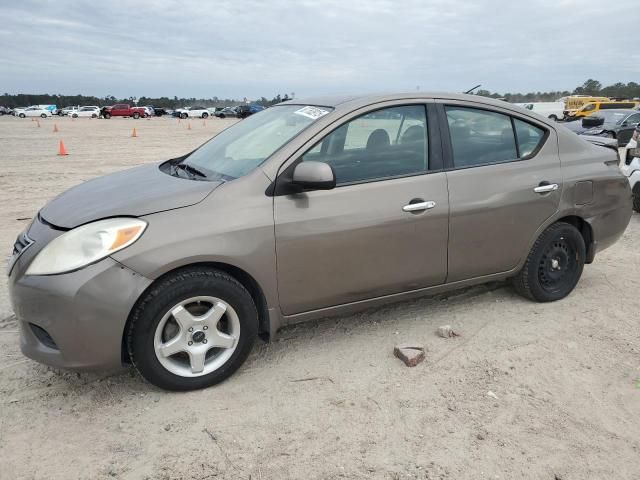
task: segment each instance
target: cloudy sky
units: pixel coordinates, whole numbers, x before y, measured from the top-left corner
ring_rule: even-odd
[[[640,6],[638,0],[378,0],[182,0],[101,1],[89,0],[0,0],[0,93],[53,93],[128,96],[231,97],[272,97],[277,93],[296,92],[296,96],[338,92],[434,90],[461,91],[480,83],[487,89],[504,93],[572,89],[591,77],[606,83],[640,81]]]

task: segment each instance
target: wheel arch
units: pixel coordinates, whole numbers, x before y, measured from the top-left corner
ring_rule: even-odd
[[[268,340],[272,332],[270,326],[269,313],[267,301],[262,288],[252,275],[237,266],[222,262],[198,262],[189,264],[182,265],[164,273],[153,281],[140,295],[132,307],[130,311],[122,333],[121,346],[121,353],[122,363],[126,364],[130,363],[126,342],[129,328],[133,313],[141,300],[152,288],[168,276],[180,271],[195,268],[205,268],[221,271],[231,276],[245,287],[255,303],[258,314],[258,335],[264,340]]]
[[[588,264],[592,263],[595,257],[595,247],[593,229],[589,222],[577,215],[569,215],[557,219],[554,223],[564,222],[572,225],[580,232],[584,240],[587,254],[586,256],[585,263]]]

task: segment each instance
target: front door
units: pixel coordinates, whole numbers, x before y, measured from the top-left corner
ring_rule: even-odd
[[[508,113],[479,108],[461,102],[452,102],[448,105],[440,106],[441,124],[450,131],[444,135],[450,152],[448,178],[450,210],[448,264],[448,283],[456,281],[510,271],[528,254],[529,246],[537,231],[558,209],[562,188],[562,176],[556,136],[552,129]]]
[[[283,314],[289,315],[440,284],[445,281],[447,269],[448,199],[446,176],[443,171],[435,171],[429,166],[440,165],[440,144],[429,131],[425,105],[404,105],[380,109],[357,116],[337,128],[313,146],[302,156],[301,161],[322,161],[331,165],[336,175],[337,186],[332,190],[274,197],[274,211],[279,297]]]

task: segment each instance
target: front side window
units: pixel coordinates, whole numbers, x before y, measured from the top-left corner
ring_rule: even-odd
[[[330,107],[320,107],[296,105],[284,105],[270,108],[249,117],[224,130],[185,159],[186,163],[206,173],[209,179],[220,178],[228,180],[240,177],[248,173],[260,165],[277,150],[288,142],[304,129],[332,110]]]
[[[428,135],[425,105],[409,105],[382,109],[359,116],[341,126],[329,134],[303,155],[302,160],[325,162],[333,167],[336,177],[336,184],[341,185],[394,177],[413,175],[426,172],[428,168]]]

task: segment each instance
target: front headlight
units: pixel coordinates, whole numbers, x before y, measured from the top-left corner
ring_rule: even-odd
[[[132,218],[113,218],[94,222],[78,227],[69,231],[54,239],[40,251],[27,269],[26,275],[47,275],[64,273],[78,269],[100,260],[134,243],[142,234],[146,228],[147,222]]]

